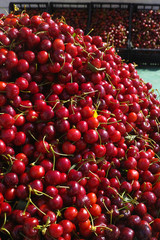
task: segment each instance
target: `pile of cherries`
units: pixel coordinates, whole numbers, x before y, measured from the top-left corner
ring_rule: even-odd
[[[53,20],[48,12],[30,17],[27,13],[3,15],[0,16],[0,235],[1,239],[28,240],[72,240],[85,240],[89,239],[98,240],[158,240],[160,236],[160,161],[158,155],[160,148],[160,103],[150,83],[145,83],[139,76],[133,63],[126,64],[116,53],[115,49],[102,40],[100,36],[85,35],[79,27],[75,29],[61,20]]]
[[[101,36],[103,40],[103,41],[107,42],[110,46],[114,46],[117,48],[126,48],[127,46],[129,30],[129,13],[128,9],[120,9],[94,8],[92,13],[91,26],[94,30],[91,34],[95,35],[94,34],[96,31],[96,34]]]
[[[139,10],[134,12],[132,22],[132,43],[134,48],[143,48],[160,49],[160,11],[156,10],[148,10],[150,11],[143,10]],[[137,20],[138,18],[138,22]]]

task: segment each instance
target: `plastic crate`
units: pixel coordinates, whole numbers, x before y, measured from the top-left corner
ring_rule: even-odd
[[[130,49],[126,48],[118,48],[120,49],[116,49],[117,54],[120,55],[123,60],[126,60],[124,61],[128,63],[129,61],[130,63]]]
[[[137,64],[137,65],[142,67],[147,66],[151,67],[152,66],[160,66],[160,49],[131,49],[127,48],[129,49],[117,49],[117,53],[128,63],[130,62],[133,63],[133,62]]]
[[[91,35],[98,35],[102,36],[103,40],[103,41],[108,42],[109,45],[113,45],[117,48],[128,48],[129,34],[130,9],[130,4],[124,3],[102,3],[96,2],[98,3],[92,3],[91,12],[91,16],[90,29],[93,29]]]
[[[21,12],[26,10],[29,15],[32,15],[39,14],[45,11],[45,12],[49,12],[49,4],[46,2],[10,2],[9,7],[9,11],[11,12],[15,12],[16,14],[21,13]],[[16,5],[16,10],[15,8]]]
[[[50,11],[53,16],[54,20],[56,18],[61,19],[62,15],[63,16],[67,24],[73,26],[76,30],[76,28],[80,28],[86,33],[88,32],[88,28],[90,20],[90,3],[72,3],[66,2],[68,3],[62,2],[64,3],[51,2],[50,5]]]
[[[154,49],[160,49],[160,4],[133,4],[131,9],[132,15],[131,28],[131,48],[135,48]],[[146,22],[144,24],[144,18]]]
[[[160,66],[160,49],[154,50],[156,49],[133,49],[129,51],[131,52],[130,53],[129,58],[130,62],[134,62],[140,66]]]

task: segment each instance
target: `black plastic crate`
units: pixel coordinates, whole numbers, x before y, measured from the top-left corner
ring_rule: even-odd
[[[132,49],[131,51],[130,49],[130,54],[129,58],[130,62],[134,62],[138,64],[138,66],[160,66],[160,49]]]
[[[67,24],[72,26],[75,28],[80,28],[86,33],[88,33],[88,29],[90,20],[90,3],[75,3],[65,2],[59,3],[55,2],[51,2],[50,5],[50,11],[53,16],[54,20],[56,18],[61,19],[63,16]]]
[[[117,49],[117,53],[128,63],[131,62],[131,63],[135,62],[138,66],[160,66],[160,49],[131,49],[127,48],[129,49]]]
[[[125,3],[119,3],[105,2],[92,2],[92,8],[99,8],[103,9],[101,8],[110,9],[129,9],[129,5],[131,4]]]
[[[143,11],[154,10],[155,11],[160,10],[160,4],[133,4],[134,11],[143,10]]]
[[[124,61],[128,63],[129,61],[130,63],[130,49],[126,48],[120,48],[116,49],[117,54],[120,55],[123,60],[126,60]]]
[[[45,2],[10,2],[9,7],[9,12],[15,12],[16,14],[21,13],[21,12],[26,10],[29,15],[39,14],[45,11],[45,12],[49,12],[49,3]],[[16,9],[15,7],[16,5]]]
[[[131,41],[131,48],[135,48],[154,49],[160,49],[160,4],[132,4],[131,11],[132,18],[131,25],[130,29],[131,29],[130,37]],[[145,18],[145,22],[143,21]]]
[[[130,11],[130,4],[124,3],[108,3],[96,2],[91,4],[92,8],[91,15],[90,29],[93,29],[91,35],[98,35],[102,36],[103,40],[103,41],[108,42],[109,45],[113,45],[117,48],[127,48],[129,43],[128,44],[129,38],[129,31]],[[118,20],[117,18],[118,15]]]

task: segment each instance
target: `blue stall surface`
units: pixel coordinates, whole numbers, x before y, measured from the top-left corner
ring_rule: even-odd
[[[149,82],[152,84],[152,88],[155,90],[157,90],[160,94],[160,67],[154,66],[156,67],[144,67],[142,68],[138,67],[136,68],[141,79],[142,78],[146,83]]]

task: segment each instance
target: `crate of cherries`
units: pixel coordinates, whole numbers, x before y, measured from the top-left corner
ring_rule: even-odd
[[[117,48],[127,48],[128,44],[129,24],[129,16],[130,6],[129,4],[103,3],[92,3],[92,8],[91,21],[90,28],[91,30],[93,27],[93,32],[90,34],[96,35],[94,34],[101,35],[104,41],[108,42],[109,45],[113,45]]]
[[[133,3],[132,27],[132,33],[131,31],[132,37],[131,39],[132,43],[132,47],[135,48],[155,49],[160,49],[160,5],[156,5],[140,4],[135,5]]]
[[[75,28],[80,28],[87,32],[88,28],[90,12],[90,3],[69,3],[65,2],[63,3],[51,2],[50,5],[50,12],[54,17],[55,18],[59,18],[63,17],[64,21],[68,22],[66,23],[70,25],[71,25]]]

